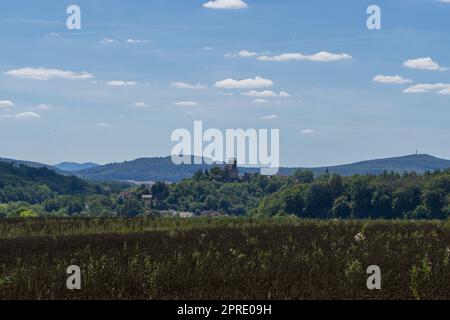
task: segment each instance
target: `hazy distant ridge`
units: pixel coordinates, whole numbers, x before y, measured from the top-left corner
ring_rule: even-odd
[[[77,175],[90,179],[97,180],[122,180],[145,181],[156,181],[160,180],[165,181],[176,182],[186,178],[190,178],[197,170],[211,168],[209,165],[182,165],[178,166],[173,164],[170,157],[163,158],[142,158],[121,163],[115,163],[83,170],[76,172]],[[450,168],[450,160],[441,159],[428,155],[411,155],[407,156],[364,161],[350,164],[326,167],[310,168],[305,168],[317,174],[325,173],[327,169],[331,173],[336,173],[345,176],[357,174],[379,174],[384,171],[402,173],[406,171],[411,172],[423,173],[427,171],[441,170]],[[288,175],[293,173],[299,168],[280,168],[280,174]],[[246,172],[254,173],[260,170],[247,168],[239,170],[243,173]]]
[[[174,165],[169,157],[162,157],[160,158],[141,158],[131,161],[101,165],[93,163],[86,163],[82,164],[69,162],[64,162],[55,166],[48,165],[36,162],[1,158],[0,161],[26,165],[35,168],[40,168],[45,167],[58,172],[63,173],[74,174],[87,179],[103,181],[111,180],[134,181],[161,181],[176,182],[186,178],[191,178],[196,171],[201,170],[211,169],[212,165]],[[416,172],[420,174],[427,171],[442,170],[450,168],[450,160],[441,159],[425,154],[388,158],[364,161],[355,163],[335,166],[311,168],[301,168],[299,169],[310,170],[317,174],[322,174],[327,171],[345,176],[357,174],[379,174],[385,171],[401,173],[406,172]],[[298,168],[280,168],[280,174],[285,175],[292,175]],[[252,168],[241,168],[239,172],[257,173],[260,169]]]
[[[69,172],[78,171],[89,169],[100,166],[99,164],[93,163],[91,162],[85,163],[65,162],[63,162],[53,166],[63,171]]]

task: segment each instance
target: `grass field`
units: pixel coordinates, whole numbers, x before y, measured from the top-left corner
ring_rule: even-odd
[[[0,299],[450,299],[450,224],[446,222],[335,221],[321,221],[286,218],[254,220],[233,218],[213,219],[159,219],[138,218],[134,219],[33,219],[0,221]],[[382,289],[370,291],[366,286],[366,270],[371,264],[380,266],[382,273]],[[71,291],[66,288],[67,268],[70,264],[81,267],[82,290]]]

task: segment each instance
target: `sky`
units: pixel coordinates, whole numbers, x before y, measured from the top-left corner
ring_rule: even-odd
[[[0,2],[0,157],[29,160],[52,164],[67,161],[107,163],[124,161],[142,157],[169,156],[174,144],[170,139],[173,131],[180,128],[193,129],[194,121],[201,120],[205,129],[280,129],[280,161],[282,166],[325,166],[421,152],[450,160],[450,1],[446,0],[333,0],[90,0],[67,1],[57,0],[16,0]],[[66,25],[69,5],[78,5],[81,10],[81,30],[69,30]],[[367,7],[376,4],[381,9],[381,29],[369,30]]]

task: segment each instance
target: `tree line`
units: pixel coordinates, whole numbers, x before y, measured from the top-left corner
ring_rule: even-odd
[[[204,210],[216,210],[232,215],[243,215],[269,217],[280,215],[293,215],[305,218],[331,219],[335,218],[376,219],[447,219],[450,214],[450,170],[430,172],[421,175],[414,173],[406,173],[402,174],[385,172],[379,175],[357,175],[345,177],[335,174],[326,174],[315,176],[311,171],[297,170],[293,176],[287,177],[278,176],[268,177],[256,174],[237,182],[227,182],[224,171],[219,168],[215,168],[209,172],[198,171],[193,178],[174,185],[163,187],[159,184],[158,188],[165,192],[158,194],[157,209],[171,209],[198,213]]]
[[[143,185],[137,187],[118,183],[95,183],[86,181],[73,176],[64,176],[47,169],[38,169],[5,163],[0,163],[0,217],[73,216],[119,216],[130,217],[161,213],[169,210],[191,212],[195,215],[201,215],[210,211],[233,216],[266,217],[293,215],[303,218],[336,219],[447,219],[450,214],[450,170],[429,172],[424,174],[408,173],[401,174],[385,172],[379,175],[357,175],[346,177],[328,173],[315,176],[312,172],[305,170],[297,170],[293,176],[264,176],[257,174],[247,175],[238,179],[230,179],[226,170],[220,167],[197,171],[193,177],[174,184],[158,182],[151,186]],[[150,201],[144,201],[143,196],[152,196]]]

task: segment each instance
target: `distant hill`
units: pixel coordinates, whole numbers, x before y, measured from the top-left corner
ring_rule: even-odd
[[[78,176],[93,180],[98,180],[102,181],[111,180],[134,181],[158,181],[177,182],[183,179],[192,177],[195,172],[200,169],[211,169],[211,166],[205,164],[201,165],[182,165],[178,166],[173,164],[170,157],[163,158],[143,158],[125,162],[109,164],[75,172]],[[411,172],[423,173],[426,171],[440,170],[450,168],[450,160],[441,159],[428,155],[410,155],[408,156],[364,161],[351,164],[326,167],[310,168],[301,168],[299,169],[310,170],[317,174],[322,174],[327,171],[345,176],[357,174],[372,174],[376,175],[385,172],[383,171],[402,173],[406,171]],[[292,175],[298,168],[280,168],[280,174],[285,175]],[[253,173],[260,171],[254,168],[240,168],[240,173]]]
[[[45,167],[35,168],[23,164],[0,162],[0,203],[23,201],[34,204],[39,203],[46,199],[51,198],[56,194],[61,195],[74,195],[87,194],[96,192],[95,186],[86,181],[74,176],[68,176],[59,174]]]
[[[53,166],[41,163],[29,161],[12,159],[4,158],[0,158],[0,162],[12,163],[16,165],[16,166],[20,165],[24,165],[33,168],[38,168],[36,169],[42,168],[46,168],[57,172],[60,170],[59,169]]]
[[[427,171],[442,170],[450,168],[450,160],[441,159],[425,154],[420,154],[418,155],[410,155],[406,156],[380,159],[364,161],[350,164],[326,167],[312,168],[305,168],[317,174],[324,174],[327,170],[331,173],[336,173],[344,176],[348,176],[356,174],[370,174],[377,175],[383,173],[384,171],[400,173],[409,172],[415,172],[421,174]],[[283,168],[279,171],[283,174],[292,174],[298,168]]]
[[[99,164],[88,162],[90,163],[82,163],[68,162],[63,162],[53,166],[59,169],[59,170],[68,172],[79,171],[94,168],[100,166]]]
[[[143,182],[158,181],[176,182],[186,178],[191,178],[197,170],[211,168],[211,166],[205,164],[201,165],[174,165],[170,157],[166,157],[164,158],[142,158],[131,161],[127,161],[122,163],[114,163],[74,172],[78,176],[92,180],[103,181],[114,180]]]

